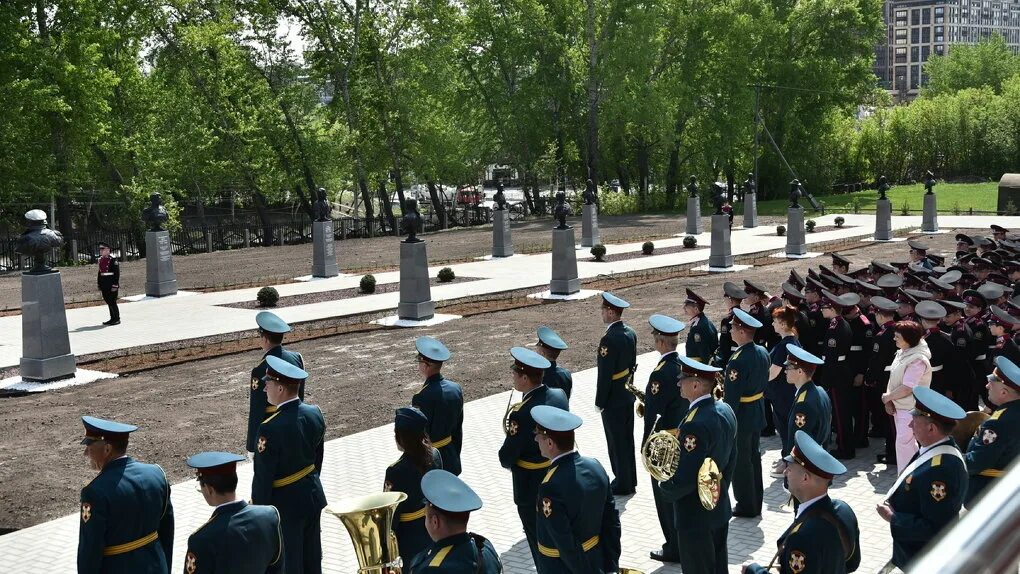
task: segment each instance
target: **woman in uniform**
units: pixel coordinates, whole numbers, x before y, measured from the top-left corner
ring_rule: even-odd
[[[387,469],[385,474],[384,491],[404,492],[408,496],[397,508],[393,521],[392,528],[397,539],[400,556],[405,565],[409,565],[413,557],[430,545],[432,541],[426,530],[424,497],[421,490],[421,479],[430,470],[443,468],[439,451],[433,447],[426,431],[428,418],[416,407],[403,407],[396,410],[395,419],[395,440],[398,448],[402,453],[401,457]]]

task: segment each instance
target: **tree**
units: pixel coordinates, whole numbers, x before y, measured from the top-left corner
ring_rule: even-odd
[[[1020,72],[1020,57],[1012,51],[1001,34],[995,33],[974,45],[960,44],[953,44],[945,55],[932,57],[924,66],[924,71],[928,76],[928,82],[922,89],[922,97],[927,97],[955,93],[963,89],[988,87],[996,93],[1001,93],[1004,82]]]

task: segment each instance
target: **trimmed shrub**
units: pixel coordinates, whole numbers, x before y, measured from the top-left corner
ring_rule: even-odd
[[[783,225],[778,225],[776,229],[777,236],[784,236],[786,233],[786,227]]]
[[[807,232],[814,232],[815,226],[816,228],[816,222],[812,219],[810,219],[805,222],[805,228]]]
[[[440,282],[444,283],[453,281],[455,278],[455,274],[453,270],[448,267],[444,267],[439,271],[437,276],[439,281]]]
[[[602,261],[606,253],[606,248],[602,243],[594,245],[590,250],[590,252],[594,257],[596,261]]]
[[[262,287],[257,294],[257,300],[260,306],[265,307],[274,307],[278,302],[280,297],[278,291],[272,287]]]
[[[367,294],[374,293],[376,288],[376,280],[373,275],[369,274],[362,277],[360,281],[360,291]]]
[[[837,228],[841,228],[845,223],[845,219],[841,216],[837,216],[834,220],[835,225]]]
[[[642,253],[645,255],[651,255],[654,250],[654,243],[650,241],[646,241],[642,246]]]
[[[696,247],[697,243],[696,237],[692,236],[686,236],[683,240],[683,248],[692,248]]]

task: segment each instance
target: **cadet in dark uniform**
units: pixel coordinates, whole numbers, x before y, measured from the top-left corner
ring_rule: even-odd
[[[470,487],[457,477],[445,470],[432,470],[423,477],[420,486],[426,502],[425,526],[433,541],[431,545],[412,560],[408,574],[501,574],[502,566],[499,557],[491,543],[481,535],[467,532],[467,525],[471,512],[482,508],[482,501]]]
[[[832,267],[835,272],[843,274],[849,274],[850,260],[843,256],[836,253],[831,253]]]
[[[823,365],[820,380],[821,386],[828,392],[833,403],[836,433],[836,458],[849,459],[854,458],[856,445],[852,414],[856,407],[853,398],[852,386],[853,372],[846,362],[852,342],[852,331],[849,324],[842,316],[841,310],[848,305],[850,301],[826,291],[821,304],[824,318],[829,321],[824,337]]]
[[[538,574],[600,574],[618,571],[621,552],[621,525],[606,471],[596,459],[582,456],[575,449],[574,431],[583,423],[579,417],[564,410],[541,404],[532,410],[536,426],[535,439],[543,456],[551,462],[541,482],[536,502],[538,547],[540,556],[536,565]]]
[[[689,330],[685,345],[685,352],[687,356],[697,361],[707,363],[716,351],[719,345],[719,336],[717,328],[704,314],[704,307],[709,303],[691,290],[686,290],[687,297],[684,303],[684,311],[689,320]]]
[[[828,321],[824,317],[821,309],[822,295],[824,288],[821,283],[814,279],[808,277],[804,291],[806,306],[806,312],[809,322],[810,328],[806,333],[802,333],[799,339],[803,348],[819,356],[824,355],[824,337]]]
[[[859,527],[853,510],[843,501],[830,498],[828,488],[833,478],[846,472],[846,467],[834,458],[805,432],[799,430],[795,436],[795,446],[787,458],[788,465],[786,475],[789,490],[800,503],[793,523],[777,541],[778,550],[773,560],[781,574],[842,574],[855,571],[860,565]],[[754,562],[744,565],[744,574],[765,574],[773,567],[771,562],[766,569]]]
[[[1003,356],[1015,363],[1020,363],[1020,349],[1012,337],[1012,333],[1016,326],[1020,322],[1020,318],[1014,317],[998,306],[992,305],[986,318],[986,323],[995,342],[994,347],[989,350],[986,362],[989,366],[989,370],[993,370],[995,357]]]
[[[170,497],[170,487],[161,466],[137,462],[126,454],[130,433],[137,430],[135,426],[83,415],[85,435],[81,442],[85,447],[84,454],[93,470],[100,473],[81,490],[80,523],[76,570],[81,574],[167,574],[171,571],[174,531],[174,517]]]
[[[986,382],[985,378],[989,372],[986,362],[988,352],[994,347],[995,343],[985,322],[984,317],[987,307],[986,299],[976,290],[965,290],[962,296],[965,307],[966,322],[973,332],[972,366],[975,376],[973,391],[976,396],[980,397],[983,404],[987,393],[985,386]]]
[[[635,332],[621,321],[623,309],[631,306],[628,302],[607,292],[602,292],[601,315],[603,322],[609,326],[601,339],[597,353],[597,385],[595,405],[601,412],[611,465],[614,476],[611,486],[614,495],[628,495],[635,493],[637,480],[634,438],[634,405],[635,397],[625,386],[631,381],[636,365],[637,345]]]
[[[321,574],[321,559],[320,516],[326,501],[319,477],[323,463],[325,423],[319,407],[303,403],[298,396],[298,388],[308,375],[305,371],[278,357],[268,356],[265,389],[270,404],[277,406],[277,411],[265,419],[258,429],[251,499],[253,503],[276,506],[280,514],[285,550],[285,573]]]
[[[98,263],[97,285],[109,309],[110,317],[108,321],[103,322],[104,325],[115,325],[120,324],[120,315],[117,300],[119,296],[119,284],[120,268],[119,261],[111,255],[111,249],[109,245],[103,242],[99,243],[100,256]]]
[[[681,397],[676,383],[680,374],[680,365],[676,349],[679,334],[685,327],[684,323],[667,316],[655,314],[649,318],[656,350],[661,353],[661,359],[650,375],[645,391],[644,426],[641,443],[642,448],[650,433],[664,430],[673,431],[678,428],[681,420],[688,410],[688,401]],[[665,562],[675,562],[679,560],[676,547],[677,535],[675,526],[673,505],[665,500],[654,477],[652,481],[653,498],[665,541],[660,551],[653,551],[649,554],[653,559]]]
[[[971,439],[965,457],[970,478],[965,503],[968,508],[972,508],[976,499],[996,479],[1001,477],[1020,452],[1020,370],[1018,365],[1001,356],[996,362],[996,368],[993,374],[989,376],[987,385],[989,401],[997,407],[989,419],[985,421]]]
[[[973,332],[963,317],[965,305],[957,296],[939,301],[946,311],[946,316],[942,319],[941,327],[949,336],[955,348],[956,366],[960,373],[958,377],[951,377],[948,382],[949,386],[945,394],[965,410],[977,410],[977,399],[978,393],[974,392],[973,352],[974,342]]]
[[[870,319],[862,313],[860,307],[861,297],[855,293],[848,293],[840,297],[849,304],[843,308],[842,316],[849,323],[851,330],[851,344],[847,358],[846,367],[852,370],[852,382],[849,391],[853,407],[849,412],[853,420],[855,446],[863,448],[869,446],[868,433],[869,428],[867,412],[864,405],[864,379],[873,345],[874,329]]]
[[[906,572],[910,563],[941,531],[958,517],[967,488],[968,476],[963,457],[951,436],[952,428],[967,415],[962,408],[931,388],[917,387],[913,389],[915,408],[912,412],[912,431],[920,446],[919,452],[890,491],[885,502],[877,507],[878,514],[890,524],[893,546],[892,563]]]
[[[909,254],[912,262],[918,263],[928,270],[932,270],[933,266],[926,253],[928,249],[928,245],[915,240],[908,240],[908,245],[910,248]]]
[[[810,319],[808,316],[809,306],[805,300],[805,296],[797,287],[792,284],[787,282],[782,284],[783,293],[781,298],[798,311],[795,324],[798,340],[803,348],[816,348],[818,342],[811,339],[813,330]]]
[[[276,315],[266,310],[256,315],[261,348],[264,353],[262,358],[252,370],[249,397],[249,408],[246,443],[246,452],[255,453],[258,427],[268,416],[276,412],[276,406],[269,404],[265,391],[264,377],[267,369],[266,357],[275,356],[303,369],[303,358],[300,353],[285,349],[282,345],[284,335],[292,330],[288,324]],[[298,397],[304,399],[304,382],[298,388]]]
[[[890,366],[898,349],[894,337],[896,303],[884,297],[877,296],[872,298],[871,302],[876,314],[877,332],[874,337],[873,347],[865,379],[865,400],[867,408],[871,415],[871,437],[885,437],[885,452],[877,455],[878,463],[895,464],[896,458],[892,419],[885,410],[881,397],[887,387],[890,374]]]
[[[684,574],[723,574],[727,572],[728,553],[727,546],[728,524],[732,514],[728,491],[736,464],[736,442],[737,422],[732,410],[725,402],[715,400],[712,395],[720,368],[709,366],[685,357],[680,357],[682,374],[679,384],[682,396],[690,401],[690,407],[678,430],[678,439],[680,443],[679,457],[676,473],[659,485],[666,499],[674,503],[680,565]],[[711,488],[712,508],[706,508],[699,494],[699,473],[709,458],[717,465],[721,475],[718,488]]]
[[[731,282],[725,282],[723,286],[728,310],[728,314],[721,320],[719,330],[719,343],[715,353],[711,360],[712,365],[724,368],[736,347],[733,342],[730,332],[734,309],[739,309],[743,299],[747,297],[747,293],[735,284]]]
[[[498,454],[501,467],[511,470],[514,500],[535,564],[539,562],[535,530],[536,517],[535,502],[539,485],[550,462],[543,458],[534,439],[534,421],[530,413],[535,406],[548,405],[568,409],[567,397],[560,389],[552,389],[542,384],[543,371],[552,365],[547,359],[528,349],[521,347],[514,347],[509,351],[514,360],[512,368],[514,389],[524,394],[522,401],[509,409],[505,440]]]
[[[421,336],[414,342],[418,353],[418,373],[426,379],[421,388],[412,398],[411,404],[422,411],[429,420],[427,431],[433,446],[439,450],[443,461],[443,469],[457,475],[461,473],[461,453],[463,441],[463,394],[461,386],[456,382],[444,378],[440,371],[452,354],[440,341],[428,336]]]
[[[543,382],[548,387],[563,390],[569,401],[572,389],[572,374],[566,369],[557,365],[556,360],[561,352],[569,347],[561,337],[549,327],[543,326],[538,329],[538,341],[536,348],[538,353],[550,361],[551,366],[544,371]]]
[[[756,330],[754,343],[769,349],[779,338],[772,327],[771,318],[771,311],[776,305],[778,299],[770,295],[764,286],[748,280],[744,280],[745,290],[751,302],[747,313],[762,323],[762,327]]]
[[[831,437],[831,404],[828,395],[811,380],[816,369],[824,363],[822,359],[795,345],[787,344],[786,380],[795,387],[795,396],[788,421],[787,434],[789,441],[784,443],[782,453],[785,458],[792,451],[797,430],[805,432],[820,445],[826,446]]]
[[[753,342],[755,330],[763,326],[761,322],[740,309],[734,309],[732,334],[734,342],[738,347],[731,357],[724,371],[724,399],[734,412],[737,420],[736,447],[736,468],[732,479],[735,502],[733,517],[754,517],[760,515],[763,502],[763,482],[760,446],[760,434],[766,423],[763,401],[771,363],[769,355],[765,348]]]
[[[237,498],[235,493],[237,484],[236,463],[245,460],[243,456],[222,452],[202,452],[187,459],[188,466],[195,469],[200,491],[207,504],[216,508],[209,520],[189,537],[184,569],[185,574],[276,574],[284,572],[283,541],[279,511],[273,506],[249,505],[245,500]]]
[[[403,564],[409,565],[412,559],[432,543],[425,526],[425,508],[420,487],[423,476],[429,471],[442,468],[442,460],[438,450],[432,447],[426,432],[428,418],[416,407],[396,408],[394,426],[396,444],[403,455],[386,469],[383,490],[406,493],[407,497],[397,508],[393,518],[392,530],[396,537]]]

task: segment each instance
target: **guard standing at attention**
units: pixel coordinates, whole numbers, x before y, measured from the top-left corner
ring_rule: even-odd
[[[443,461],[443,469],[457,475],[461,473],[461,455],[463,440],[463,412],[464,404],[462,388],[458,383],[443,377],[441,370],[444,364],[452,355],[445,345],[436,339],[428,336],[423,336],[416,339],[415,345],[417,351],[418,373],[426,379],[421,388],[412,398],[411,404],[422,411],[429,421],[427,431],[433,446],[439,450]]]
[[[514,389],[524,394],[522,401],[510,407],[504,419],[506,436],[498,455],[501,466],[512,472],[513,497],[535,564],[539,562],[535,530],[536,517],[535,504],[538,488],[549,462],[542,456],[534,439],[535,424],[531,414],[533,408],[540,405],[548,405],[568,409],[568,402],[564,393],[558,389],[552,389],[542,384],[543,371],[551,365],[549,361],[535,352],[522,347],[514,347],[509,351],[514,360],[512,371]]]
[[[771,363],[769,355],[765,348],[754,342],[755,330],[761,327],[762,323],[741,309],[734,309],[732,332],[734,342],[738,347],[731,357],[724,371],[724,399],[734,412],[737,420],[736,449],[736,468],[732,480],[736,504],[733,510],[733,517],[755,517],[761,514],[764,493],[760,446],[760,434],[766,424],[763,400]]]
[[[806,433],[798,431],[795,437],[795,445],[787,460],[786,478],[790,492],[800,502],[793,523],[777,541],[778,550],[773,560],[781,574],[842,574],[856,571],[860,563],[859,539],[860,535],[857,519],[852,509],[843,501],[829,497],[828,488],[833,478],[846,472],[846,467],[827,452]],[[766,574],[774,566],[771,562],[766,569],[754,562],[743,567],[744,574]]]
[[[831,436],[831,404],[828,395],[811,380],[816,369],[823,364],[823,360],[796,345],[787,344],[788,353],[786,366],[787,382],[795,386],[796,391],[788,423],[788,441],[784,443],[782,453],[784,457],[790,454],[794,445],[794,441],[797,431],[805,432],[820,445],[826,446]]]
[[[890,416],[885,411],[881,398],[887,386],[890,374],[890,366],[898,349],[894,339],[895,314],[897,306],[895,302],[885,297],[875,296],[870,301],[875,310],[876,322],[879,328],[875,336],[865,380],[865,405],[871,416],[871,427],[870,436],[885,438],[885,452],[877,455],[877,462],[893,465],[896,461],[895,452],[894,429]]]
[[[703,363],[709,362],[719,346],[719,336],[717,328],[704,314],[704,309],[708,302],[688,288],[686,291],[687,297],[684,303],[684,311],[689,320],[689,332],[685,344],[686,356]]]
[[[120,324],[120,316],[118,304],[120,267],[119,261],[111,255],[111,247],[107,243],[99,242],[100,257],[98,263],[97,285],[109,309],[110,319],[102,324],[111,326]]]
[[[428,418],[416,407],[402,407],[396,409],[394,423],[395,441],[402,454],[398,460],[386,469],[383,490],[387,492],[393,491],[406,493],[407,498],[399,504],[393,517],[392,530],[396,537],[400,556],[404,564],[410,564],[411,560],[430,545],[431,541],[425,527],[425,516],[426,512],[420,487],[422,477],[432,469],[442,469],[442,460],[438,450],[433,447],[426,433]]]
[[[543,326],[538,329],[538,341],[536,348],[538,353],[550,361],[551,366],[544,371],[543,382],[546,386],[563,390],[569,401],[572,389],[572,374],[566,369],[557,365],[556,361],[561,352],[567,349],[567,345],[559,335],[549,327]]]
[[[641,443],[642,447],[652,432],[663,431],[675,432],[688,409],[689,402],[680,395],[677,383],[681,370],[676,348],[679,334],[685,327],[684,323],[667,316],[656,314],[649,318],[656,350],[662,354],[660,360],[650,375],[645,390],[644,426]],[[660,551],[650,551],[650,558],[664,562],[678,562],[677,533],[674,521],[673,504],[665,500],[658,485],[658,481],[652,476],[652,494],[665,542]]]
[[[171,571],[174,531],[174,518],[169,485],[163,469],[157,465],[140,463],[126,454],[130,433],[137,430],[136,426],[83,415],[85,435],[81,442],[85,447],[84,454],[91,468],[100,473],[81,490],[80,520],[77,568],[79,574],[167,574]]]
[[[968,472],[970,476],[965,504],[971,509],[978,496],[996,479],[1001,477],[1020,452],[1020,367],[1005,357],[998,357],[996,361],[996,369],[988,378],[987,388],[989,401],[997,407],[988,420],[984,421],[970,441],[965,457]]]
[[[846,361],[849,355],[852,339],[852,331],[850,325],[842,316],[842,310],[850,301],[824,290],[821,305],[823,316],[829,322],[824,336],[822,356],[824,360],[820,380],[821,386],[829,393],[834,409],[835,428],[837,435],[835,457],[841,459],[851,459],[855,456],[856,438],[853,428],[852,412],[859,407],[854,401],[852,386],[854,373]]]
[[[715,400],[712,395],[720,369],[680,356],[682,375],[678,383],[683,397],[690,401],[689,410],[678,429],[679,451],[676,471],[669,479],[659,484],[666,499],[674,503],[680,565],[684,574],[726,574],[728,559],[727,541],[729,521],[732,515],[728,491],[736,464],[736,441],[737,422],[732,409],[724,402]],[[703,473],[702,468],[715,464],[720,475],[708,476],[713,481],[710,500],[702,500],[699,486]]]
[[[275,356],[303,369],[303,358],[300,353],[285,349],[282,345],[284,335],[292,330],[290,326],[274,313],[263,311],[256,315],[260,346],[264,353],[262,358],[252,370],[249,398],[249,408],[246,443],[246,450],[252,457],[256,447],[258,427],[268,416],[276,412],[276,406],[268,404],[264,380],[267,368],[266,357]],[[298,397],[304,399],[304,382],[298,387]]]
[[[608,327],[600,342],[597,354],[597,384],[595,404],[602,416],[612,470],[615,478],[610,484],[614,495],[628,495],[635,493],[637,480],[634,438],[634,406],[635,396],[625,388],[630,383],[636,368],[637,344],[636,334],[630,327],[624,324],[621,318],[624,309],[630,306],[628,302],[608,292],[602,292],[601,318]]]
[[[863,448],[869,446],[869,421],[864,405],[864,380],[873,346],[874,328],[871,321],[861,310],[861,297],[856,293],[846,293],[839,298],[848,304],[843,308],[842,315],[851,328],[851,345],[847,356],[846,367],[852,370],[852,379],[849,391],[853,405],[848,416],[852,417],[855,435],[853,439],[855,446]]]
[[[501,574],[502,567],[498,554],[490,542],[480,535],[466,531],[471,512],[482,508],[482,501],[472,489],[455,475],[444,470],[431,470],[422,478],[420,487],[426,502],[425,526],[433,542],[428,548],[416,556],[410,563],[409,574]]]
[[[303,403],[298,396],[298,388],[308,375],[305,371],[278,357],[268,356],[265,388],[269,403],[278,407],[277,411],[264,420],[258,430],[251,498],[253,503],[276,506],[280,513],[285,552],[285,573],[290,574],[321,574],[321,561],[320,514],[327,503],[319,477],[323,463],[325,423],[319,407]]]
[[[275,507],[248,504],[245,500],[237,498],[235,493],[237,484],[236,464],[246,457],[224,452],[202,452],[187,459],[188,466],[195,469],[200,492],[208,505],[216,507],[210,519],[189,537],[184,570],[185,574],[278,574],[283,572],[283,542],[279,512]]]
[[[621,552],[621,524],[606,471],[596,459],[580,455],[575,448],[575,430],[583,423],[579,416],[551,406],[540,405],[532,410],[536,426],[535,440],[543,456],[551,462],[540,485],[536,503],[538,544],[540,556],[536,565],[538,574],[593,574],[614,573],[618,571]]]
[[[740,309],[741,302],[747,297],[747,293],[735,284],[731,282],[725,282],[723,286],[728,310],[728,314],[722,319],[718,330],[719,334],[718,345],[715,353],[711,360],[712,365],[724,368],[730,357],[736,347],[733,343],[730,331],[733,318],[733,313],[735,309]]]

